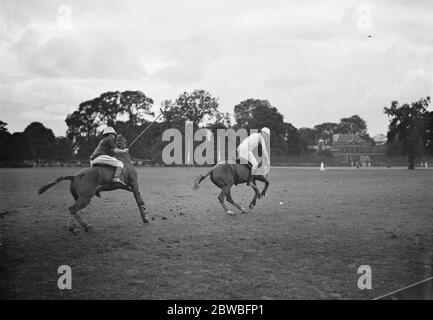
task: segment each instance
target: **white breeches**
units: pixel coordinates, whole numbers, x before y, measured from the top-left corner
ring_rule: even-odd
[[[123,168],[124,166],[123,162],[113,157],[106,155],[101,155],[90,161],[90,165],[92,166],[95,164],[104,164],[115,167],[119,167]]]
[[[258,164],[257,160],[252,151],[250,150],[249,149],[247,144],[246,146],[240,145],[237,150],[238,152],[238,156],[243,160],[249,161],[252,165],[252,169],[251,170],[253,175],[254,175],[256,170],[257,170]]]

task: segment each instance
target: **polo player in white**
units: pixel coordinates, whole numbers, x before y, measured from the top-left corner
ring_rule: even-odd
[[[253,133],[242,141],[237,150],[239,158],[245,161],[249,161],[252,165],[250,176],[248,181],[248,185],[250,184],[253,175],[261,175],[265,176],[269,173],[270,167],[269,154],[266,146],[265,137],[269,140],[270,136],[270,129],[266,127],[262,128],[260,133]],[[262,155],[263,161],[262,165],[263,169],[258,172],[258,161],[254,155],[253,151],[257,149],[260,144],[262,147]]]

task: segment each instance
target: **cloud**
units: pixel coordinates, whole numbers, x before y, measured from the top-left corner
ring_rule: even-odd
[[[302,74],[289,74],[282,73],[273,75],[268,79],[264,81],[264,85],[272,89],[281,89],[283,90],[296,88],[300,86],[311,85],[317,82],[312,75]]]
[[[219,58],[220,53],[217,46],[211,37],[207,38],[199,36],[176,40],[166,44],[167,52],[164,57],[166,64],[156,70],[154,76],[157,79],[173,87],[184,85],[189,85],[198,82],[204,78],[206,65],[208,65]]]
[[[138,78],[146,74],[141,64],[136,56],[125,47],[118,43],[107,39],[98,40],[90,47],[73,38],[56,38],[51,40],[29,59],[28,68],[31,73],[40,77],[53,78]]]
[[[204,75],[204,67],[203,63],[192,58],[188,61],[176,62],[175,64],[162,67],[156,72],[155,77],[171,86],[187,85],[195,83],[202,79]]]
[[[53,115],[52,113],[43,111],[41,110],[29,110],[31,111],[26,111],[22,113],[21,114],[22,117],[31,121],[45,121],[43,122],[50,120],[62,121],[66,120],[64,115]]]
[[[0,7],[0,99],[7,102],[0,105],[2,120],[10,123],[13,130],[21,130],[31,118],[47,121],[57,134],[64,134],[66,127],[63,120],[69,110],[85,100],[93,98],[108,90],[141,90],[154,99],[156,106],[164,99],[173,98],[184,90],[203,88],[219,98],[221,111],[232,112],[234,105],[247,98],[266,98],[285,115],[285,119],[298,127],[311,126],[324,121],[337,121],[342,117],[358,113],[366,119],[371,132],[386,132],[387,119],[382,116],[382,108],[394,99],[409,101],[431,93],[433,77],[433,47],[431,10],[433,3],[427,0],[415,3],[398,0],[387,0],[372,3],[358,0],[302,1],[275,0],[270,3],[258,0],[220,1],[187,0],[180,2],[162,0],[157,2],[132,0],[126,5],[113,1],[75,1],[70,3],[72,23],[72,29],[64,30],[58,26],[58,8],[65,1],[57,0],[42,0],[35,3],[23,0],[2,0]],[[359,6],[371,5],[372,29],[359,28]]]

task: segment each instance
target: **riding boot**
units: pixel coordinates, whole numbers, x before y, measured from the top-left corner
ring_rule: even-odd
[[[115,183],[119,183],[126,186],[126,185],[120,178],[120,176],[122,172],[122,168],[120,167],[116,167],[115,174],[114,172],[113,180],[111,180]]]

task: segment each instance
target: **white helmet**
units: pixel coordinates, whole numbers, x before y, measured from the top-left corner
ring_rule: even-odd
[[[116,134],[115,130],[111,127],[107,127],[103,130],[102,134],[104,135],[109,134],[113,134],[117,135]]]
[[[266,127],[263,127],[261,130],[262,133],[267,133],[265,134],[270,135],[270,129]]]

